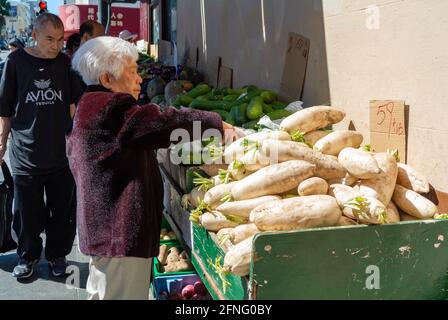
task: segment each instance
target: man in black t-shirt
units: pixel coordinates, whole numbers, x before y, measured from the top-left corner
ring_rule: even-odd
[[[75,186],[66,155],[65,135],[71,125],[75,102],[81,93],[79,80],[71,69],[69,58],[60,52],[64,43],[64,28],[61,20],[55,14],[43,13],[37,18],[33,32],[33,38],[37,43],[36,47],[17,50],[9,55],[6,61],[0,86],[0,162],[3,161],[9,133],[11,133],[10,147],[9,151],[14,182],[14,202],[13,207],[14,215],[13,228],[18,238],[18,246],[19,264],[14,268],[13,276],[21,279],[30,277],[42,251],[42,240],[39,234],[45,230],[46,236],[45,255],[54,276],[62,276],[66,274],[67,263],[65,257],[71,251],[76,231],[75,210]]]

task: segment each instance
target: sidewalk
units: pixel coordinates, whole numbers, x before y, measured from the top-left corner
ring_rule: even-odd
[[[4,254],[0,254],[0,300],[87,300],[87,294],[85,288],[88,275],[88,258],[79,252],[76,239],[72,251],[67,258],[69,264],[75,268],[75,273],[79,274],[79,285],[75,288],[67,288],[65,278],[56,278],[52,276],[44,256],[35,268],[33,276],[30,279],[20,282],[10,275],[18,260],[15,250]],[[72,276],[67,279],[73,279],[76,277]]]
[[[33,276],[26,281],[20,282],[13,278],[11,274],[18,261],[16,251],[12,251],[4,254],[0,254],[0,300],[84,300],[88,297],[85,288],[88,275],[88,258],[79,252],[76,238],[70,255],[67,258],[69,265],[73,265],[79,275],[79,284],[76,288],[70,289],[65,286],[66,279],[54,278],[49,270],[48,264],[43,255],[40,261],[35,268]],[[9,151],[5,155],[5,162],[10,166],[9,157]],[[3,176],[0,169],[0,181],[3,181]],[[45,234],[43,238],[45,242]],[[74,279],[74,275],[73,277],[68,279]]]

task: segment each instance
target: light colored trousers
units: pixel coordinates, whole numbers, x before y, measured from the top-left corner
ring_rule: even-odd
[[[89,276],[87,282],[86,288],[89,295],[88,300],[146,300],[150,299],[149,292],[152,263],[152,258],[147,259],[130,257],[113,258],[95,257],[91,256],[89,266]]]

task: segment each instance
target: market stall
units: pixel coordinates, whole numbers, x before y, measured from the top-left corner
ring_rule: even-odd
[[[224,151],[245,147],[225,161],[229,170],[219,169],[218,165],[200,166],[170,165],[167,155],[161,165],[169,192],[168,218],[191,250],[192,263],[214,299],[446,299],[448,253],[443,248],[447,232],[447,206],[446,195],[435,191],[423,175],[413,168],[398,162],[397,152],[377,153],[362,145],[362,136],[353,131],[321,131],[320,139],[312,139],[309,133],[328,126],[340,120],[337,116],[327,117],[315,127],[309,127],[311,121],[299,121],[302,116],[309,117],[310,112],[323,112],[321,107],[300,111],[282,121],[281,126],[285,131],[267,131],[250,135],[228,146]],[[279,163],[272,164],[258,161],[275,147]],[[241,235],[228,235],[238,228],[246,228]],[[294,123],[301,125],[302,134],[298,134]],[[194,200],[193,193],[209,203]],[[245,162],[251,152],[255,162]],[[339,112],[331,108],[324,111]],[[240,239],[232,243],[232,237]],[[186,200],[190,208],[186,210]],[[234,168],[235,161],[240,164]],[[209,176],[218,173],[215,178]]]
[[[448,295],[447,252],[448,194],[434,189],[432,183],[447,192],[446,180],[441,175],[446,167],[444,146],[433,147],[433,141],[446,136],[445,125],[438,106],[443,105],[439,95],[420,93],[421,82],[412,84],[414,73],[425,77],[425,84],[434,91],[434,77],[414,66],[438,70],[437,62],[416,63],[411,59],[401,59],[402,47],[412,46],[408,50],[415,60],[435,54],[427,47],[414,48],[405,35],[379,42],[371,28],[359,28],[359,19],[346,20],[348,14],[365,15],[355,0],[343,8],[299,2],[278,1],[279,10],[272,10],[266,15],[263,1],[256,9],[253,4],[238,2],[238,14],[249,18],[236,21],[225,4],[195,7],[193,1],[185,1],[180,5],[177,45],[193,65],[206,72],[209,83],[198,82],[191,85],[180,82],[170,85],[179,88],[173,95],[164,94],[163,101],[177,106],[216,112],[226,121],[241,129],[240,140],[225,146],[208,139],[198,140],[180,148],[174,148],[158,153],[165,186],[165,216],[188,252],[192,265],[214,299],[446,299]],[[172,154],[184,158],[183,164],[175,164],[169,159]],[[226,70],[231,79],[224,86],[219,76]],[[380,101],[377,97],[402,97],[399,101]],[[395,19],[387,22],[385,28],[398,29]],[[295,100],[304,100],[306,108],[302,110],[300,103],[288,103]],[[203,154],[208,155],[212,163],[204,163]],[[358,35],[341,38],[341,32]],[[207,38],[206,32],[223,36]],[[391,47],[396,48],[397,55],[388,53]],[[411,10],[409,2],[401,7]],[[262,33],[254,27],[263,25]],[[406,78],[404,70],[413,75]],[[223,68],[223,62],[233,68]]]

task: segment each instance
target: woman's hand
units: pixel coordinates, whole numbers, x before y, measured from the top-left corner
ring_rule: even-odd
[[[236,140],[237,139],[237,135],[235,129],[235,127],[223,121],[222,123],[224,134],[223,141],[228,142],[226,141],[232,142]]]

